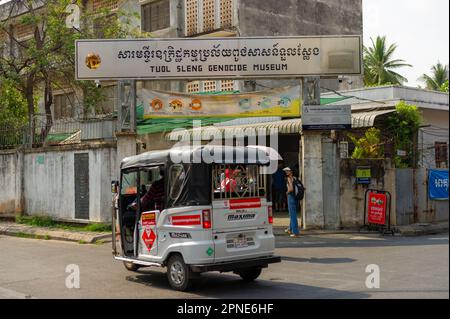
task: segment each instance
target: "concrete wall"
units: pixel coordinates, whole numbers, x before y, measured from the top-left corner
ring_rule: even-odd
[[[89,221],[100,222],[110,222],[111,208],[111,197],[110,186],[111,180],[118,179],[118,173],[116,169],[116,147],[111,143],[107,145],[66,147],[55,147],[37,150],[28,150],[23,153],[0,153],[0,213],[17,213],[22,212],[28,215],[46,215],[62,220],[75,220],[75,187],[74,164],[74,153],[89,153]]]
[[[89,153],[89,221],[106,222],[110,220],[111,195],[110,188],[111,180],[117,179],[116,164],[116,148],[97,148],[93,149],[82,149],[62,151],[33,152],[25,154],[24,161],[24,174],[25,178],[24,189],[24,196],[25,200],[24,211],[27,215],[47,215],[58,219],[75,220],[75,198],[74,153]]]
[[[393,169],[388,161],[378,160],[361,160],[341,159],[340,168],[340,199],[339,203],[340,217],[340,227],[354,227],[363,225],[364,219],[364,199],[365,191],[369,188],[389,191],[392,197],[391,208],[391,225],[401,226],[416,223],[431,223],[435,222],[448,221],[449,217],[448,210],[448,200],[442,201],[429,200],[428,195],[428,170],[424,168],[414,169]],[[368,185],[356,185],[355,170],[357,166],[370,166],[372,175],[371,183]]]
[[[388,168],[391,165],[383,160],[360,160],[342,159],[340,163],[340,199],[339,203],[340,219],[340,227],[353,227],[363,225],[364,219],[364,211],[365,193],[368,188],[386,190],[395,195],[395,178],[393,178],[394,170]],[[371,166],[371,183],[367,185],[356,184],[356,166]],[[395,214],[392,214],[391,223],[395,224]],[[393,204],[392,211],[396,210]]]
[[[236,0],[238,7],[238,24],[237,29],[240,36],[300,36],[323,35],[363,35],[362,6],[362,0],[331,1],[321,0]],[[263,81],[259,80],[256,82],[265,86],[274,87],[297,84],[298,80],[290,81]],[[344,84],[339,84],[337,79],[322,79],[321,81],[323,86],[333,89],[345,89]],[[349,77],[353,82],[352,87],[357,88],[363,86],[363,79],[360,77]],[[257,85],[255,89],[259,90],[264,88]],[[251,88],[244,88],[244,90],[251,90]]]
[[[396,203],[396,211],[397,225],[407,225],[413,223],[430,223],[435,222],[448,221],[449,217],[448,208],[448,200],[430,200],[428,196],[428,170],[425,168],[421,168],[417,169],[396,169],[396,175],[397,191],[395,199]]]
[[[16,211],[20,210],[21,198],[20,194],[21,184],[20,174],[16,174],[20,166],[24,156],[20,153],[13,151],[9,151],[0,153],[0,215],[13,215]]]
[[[447,168],[449,156],[448,150],[449,136],[449,128],[448,111],[421,109],[423,117],[423,128],[419,129],[418,137],[419,159],[419,166],[427,168],[436,168],[435,155],[435,142],[443,142],[447,143]]]

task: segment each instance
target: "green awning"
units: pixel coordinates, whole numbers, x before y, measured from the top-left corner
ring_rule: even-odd
[[[193,121],[200,120],[202,126],[206,126],[225,121],[231,120],[234,118],[175,118],[171,119],[167,118],[152,118],[138,121],[137,126],[137,131],[138,135],[150,134],[157,133],[166,132],[170,132],[175,129],[180,128],[184,128],[188,129],[193,127]]]
[[[321,105],[324,105],[339,102],[347,99],[350,97],[335,97],[331,98],[322,98],[320,99]]]
[[[50,142],[55,143],[61,142],[67,139],[77,132],[71,132],[69,133],[54,133],[48,134],[45,140],[45,142]]]

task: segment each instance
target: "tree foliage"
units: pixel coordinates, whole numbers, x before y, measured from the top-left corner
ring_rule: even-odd
[[[408,80],[394,70],[404,67],[411,67],[411,65],[404,62],[404,60],[393,58],[397,45],[395,44],[388,45],[386,42],[386,37],[377,36],[375,42],[371,37],[372,47],[364,47],[364,55],[363,59],[364,65],[364,81],[366,86],[377,86],[389,84],[400,85]]]
[[[448,65],[444,65],[442,64],[438,61],[436,64],[431,67],[431,75],[424,74],[418,79],[424,83],[426,88],[430,90],[441,91],[442,88],[446,89],[444,85],[447,80],[447,84],[448,82],[448,76],[449,70]],[[448,84],[447,85],[448,88]]]
[[[358,137],[352,134],[347,134],[355,146],[354,150],[351,157],[354,159],[364,159],[383,158],[383,144],[381,141],[381,134],[379,129],[372,127],[365,132],[362,137]]]
[[[441,85],[440,90],[440,91],[444,92],[449,93],[449,81],[448,79]]]
[[[389,135],[392,139],[394,150],[403,150],[407,152],[407,156],[400,156],[396,153],[394,156],[394,163],[397,168],[414,167],[418,159],[417,152],[417,142],[416,144],[418,130],[422,122],[422,116],[417,106],[408,104],[402,101],[396,105],[396,111],[388,119],[388,125],[386,135]]]
[[[0,82],[7,80],[14,84],[27,103],[28,118],[30,131],[35,132],[35,114],[34,101],[38,95],[42,96],[46,123],[43,135],[47,134],[52,125],[51,105],[53,104],[53,90],[82,93],[76,96],[83,96],[78,103],[84,107],[83,113],[86,114],[103,98],[94,83],[86,81],[75,81],[74,73],[75,57],[75,40],[103,37],[108,38],[123,38],[129,36],[142,36],[138,28],[134,26],[133,21],[138,16],[118,10],[113,13],[108,9],[90,11],[86,9],[87,0],[12,0],[3,12],[3,16],[0,20],[0,32],[6,35],[10,40],[9,44],[3,43],[4,49],[10,50],[15,54],[11,55],[0,56]],[[80,23],[80,29],[66,27],[66,19],[70,12],[66,12],[67,6],[74,2],[81,8]],[[32,30],[31,37],[24,42],[13,29],[17,24]]]

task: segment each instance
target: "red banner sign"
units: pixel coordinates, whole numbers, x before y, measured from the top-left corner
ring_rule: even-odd
[[[386,211],[387,199],[386,194],[382,194],[369,192],[368,205],[368,222],[372,224],[377,224],[384,225],[386,222]]]
[[[155,234],[154,230],[156,223],[156,212],[152,211],[154,212],[143,212],[141,216],[141,224],[143,229],[142,238],[146,247],[150,252],[152,248],[156,238],[156,234]]]

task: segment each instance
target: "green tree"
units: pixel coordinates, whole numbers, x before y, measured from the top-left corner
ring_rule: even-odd
[[[354,135],[350,134],[348,136],[355,146],[354,150],[351,157],[354,159],[383,158],[383,144],[381,141],[381,134],[379,129],[372,127],[367,130],[362,137],[358,137]]]
[[[391,84],[400,85],[408,80],[394,70],[404,67],[411,67],[411,65],[400,59],[392,59],[397,48],[396,44],[387,45],[385,36],[382,37],[378,36],[375,41],[371,37],[372,47],[364,47],[364,56],[363,60],[364,64],[364,81],[366,86],[375,86]]]
[[[0,148],[14,146],[23,141],[23,128],[27,126],[28,120],[27,103],[20,91],[15,86],[13,82],[4,79],[0,81]]]
[[[438,60],[437,64],[433,65],[430,70],[431,70],[431,75],[424,74],[418,79],[421,81],[425,84],[426,88],[430,90],[440,91],[443,86],[444,86],[446,81],[448,81],[448,76],[449,72],[448,65],[445,65],[441,64]]]
[[[422,122],[422,116],[417,106],[408,104],[402,101],[396,105],[396,111],[388,119],[387,130],[385,134],[387,139],[389,139],[393,142],[395,153],[397,153],[396,150],[403,150],[407,152],[407,156],[394,155],[394,162],[395,166],[400,168],[415,167],[418,160],[417,147],[417,136],[419,128]]]
[[[440,90],[440,91],[444,92],[449,93],[449,81],[448,79],[441,85]]]
[[[2,12],[0,18],[0,33],[6,34],[9,42],[0,44],[5,49],[13,51],[12,55],[0,55],[0,80],[5,79],[12,81],[27,103],[28,123],[32,144],[36,130],[35,115],[35,102],[37,94],[42,96],[46,123],[45,128],[41,134],[46,137],[52,125],[51,105],[53,104],[53,89],[60,89],[79,92],[83,92],[81,103],[86,110],[95,106],[102,97],[99,91],[91,81],[74,81],[75,49],[74,43],[76,39],[85,39],[102,37],[109,38],[123,38],[129,36],[140,36],[139,31],[133,25],[132,20],[136,18],[136,14],[129,14],[119,10],[113,13],[108,9],[92,11],[86,9],[87,0],[11,0]],[[66,20],[69,13],[65,11],[67,6],[74,2],[81,8],[80,23],[80,29],[67,27]],[[32,37],[24,42],[13,30],[16,24],[30,28],[33,32]]]

